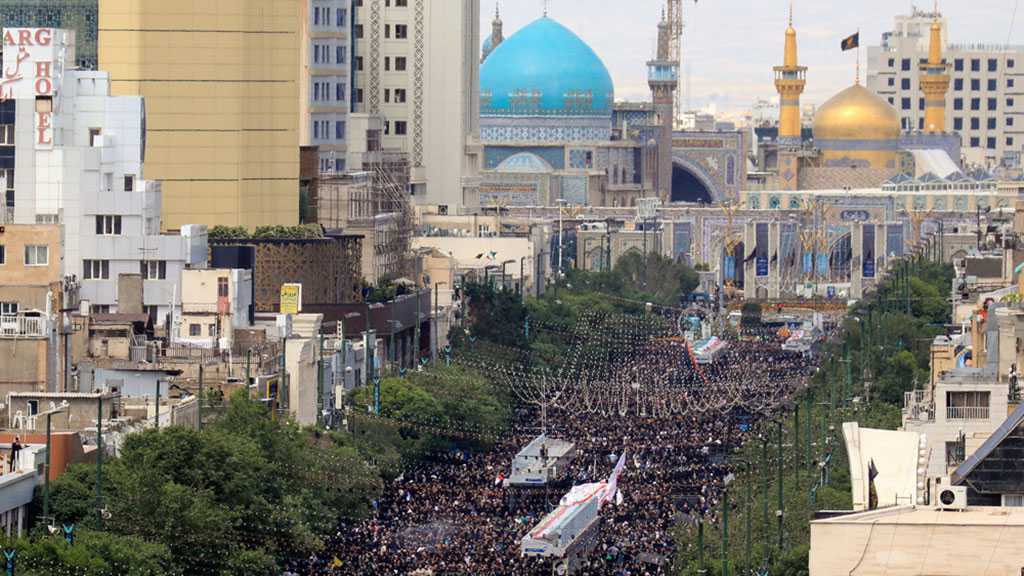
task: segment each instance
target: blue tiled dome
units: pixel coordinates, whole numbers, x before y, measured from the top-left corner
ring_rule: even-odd
[[[491,35],[488,35],[485,39],[482,46],[482,55],[485,59],[493,49],[493,39]]]
[[[531,23],[503,42],[489,54],[481,69],[481,108],[484,115],[522,115],[526,116],[549,115],[610,116],[614,99],[614,86],[609,72],[595,52],[573,32],[550,18],[544,17]]]

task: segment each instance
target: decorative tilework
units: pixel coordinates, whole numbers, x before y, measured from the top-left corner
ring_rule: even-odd
[[[588,149],[569,149],[569,167],[573,169],[578,169],[582,170],[586,169],[590,169],[594,167],[593,156],[593,151]]]
[[[562,179],[562,193],[561,197],[571,204],[582,205],[587,205],[587,186],[586,177],[580,176],[564,176]]]

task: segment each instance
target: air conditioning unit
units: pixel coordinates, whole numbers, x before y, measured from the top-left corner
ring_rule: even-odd
[[[937,502],[939,510],[950,511],[964,511],[967,507],[967,486],[952,486],[946,481],[937,488]]]

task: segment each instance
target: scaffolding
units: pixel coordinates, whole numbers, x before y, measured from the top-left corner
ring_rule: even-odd
[[[361,234],[372,241],[372,252],[364,251],[373,261],[364,265],[364,272],[371,271],[371,279],[379,283],[410,276],[415,268],[411,245],[415,218],[408,193],[409,183],[409,161],[406,153],[378,150],[365,154],[363,171],[327,176],[322,174],[317,201],[318,222],[328,230],[341,230],[347,233]]]

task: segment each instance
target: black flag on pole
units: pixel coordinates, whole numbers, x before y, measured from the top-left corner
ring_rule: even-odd
[[[859,46],[859,32],[847,37],[842,40],[841,47],[842,51],[846,51],[858,48]]]

